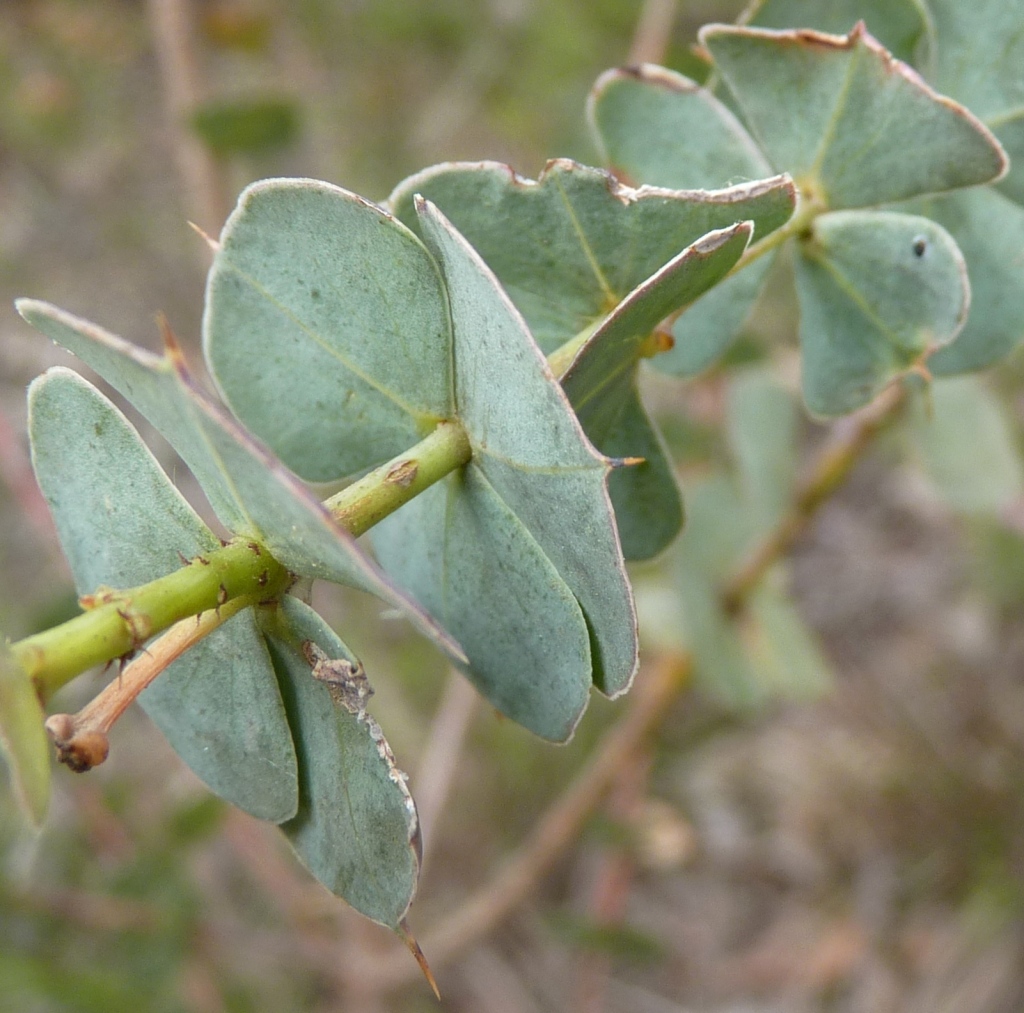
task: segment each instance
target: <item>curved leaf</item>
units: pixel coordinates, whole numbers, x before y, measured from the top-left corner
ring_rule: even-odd
[[[450,334],[443,286],[435,264],[418,239],[382,208],[338,187],[312,180],[272,179],[249,185],[225,225],[208,279],[203,341],[210,368],[233,412],[292,469],[307,480],[324,481],[341,478],[385,461],[419,440],[452,412]]]
[[[412,501],[374,529],[374,542],[383,565],[435,614],[451,622],[468,654],[470,677],[496,706],[539,735],[562,741],[570,735],[585,706],[591,679],[608,694],[622,692],[631,680],[637,661],[635,613],[605,485],[608,464],[587,442],[565,396],[512,304],[477,254],[432,204],[422,201],[417,208],[428,246],[439,261],[449,293],[454,333],[457,410],[473,447],[473,459],[464,469]]]
[[[592,334],[562,378],[562,384],[587,435],[601,451],[611,456],[644,458],[644,463],[616,471],[609,485],[626,559],[648,558],[664,548],[682,525],[682,509],[676,485],[658,438],[644,416],[637,389],[637,369],[652,331],[673,309],[691,302],[727,274],[745,250],[753,226],[747,221],[702,237],[628,295]]]
[[[809,410],[825,417],[850,412],[871,400],[886,384],[924,360],[930,352],[952,340],[964,324],[969,301],[969,286],[962,256],[949,234],[929,219],[889,212],[851,212],[823,214],[814,221],[811,237],[800,244],[796,265],[797,290],[800,304],[803,394]]]
[[[493,706],[534,733],[555,742],[569,739],[588,702],[592,667],[588,630],[577,600],[532,535],[472,463],[459,474],[448,476],[377,525],[371,533],[381,564],[457,637],[469,659],[467,675]]]
[[[419,821],[411,794],[377,722],[366,713],[352,713],[334,701],[327,685],[315,678],[301,648],[309,640],[331,657],[359,664],[344,643],[311,608],[289,596],[272,615],[261,609],[271,657],[280,679],[298,751],[300,784],[298,815],[281,827],[304,864],[323,885],[368,917],[397,931],[415,895],[420,863]]]
[[[860,24],[844,37],[806,30],[780,31],[713,25],[703,28],[700,36],[737,100],[749,128],[775,168],[791,172],[803,194],[833,209],[864,207],[994,181],[1006,171],[1006,157],[992,133],[966,108],[932,90],[913,70],[893,58]]]
[[[622,383],[622,393],[608,399],[615,402],[616,413],[587,422],[588,434],[603,453],[612,459],[638,458],[640,462],[614,468],[608,478],[608,486],[624,557],[628,560],[647,560],[657,555],[672,542],[683,526],[684,509],[672,463],[657,428],[649,418],[641,400],[635,376],[627,383]]]
[[[499,280],[545,353],[549,353],[609,313],[623,298],[699,237],[742,220],[754,220],[758,238],[773,231],[791,216],[795,197],[790,180],[780,177],[716,191],[690,191],[624,186],[607,173],[563,159],[552,160],[536,182],[519,177],[507,166],[495,162],[441,164],[403,181],[388,200],[398,217],[417,230],[412,197],[418,193],[437,205],[475,249]]]
[[[1017,5],[1000,0],[974,0],[969,5],[955,0],[928,0],[938,38],[936,65],[936,85],[954,95],[977,115],[988,121],[1024,107],[1024,35],[1021,30],[1021,11]]]
[[[631,181],[662,187],[711,189],[770,176],[772,171],[767,159],[734,114],[712,93],[685,76],[655,65],[645,64],[638,67],[608,70],[597,79],[588,97],[587,114],[594,138],[607,166]]]
[[[605,72],[594,85],[588,103],[588,115],[598,143],[610,165],[629,178],[654,185],[675,187],[714,186],[769,175],[769,163],[731,111],[711,93],[682,75],[650,64],[635,68]],[[775,257],[770,254],[714,287],[688,307],[674,324],[675,347],[652,362],[657,370],[680,376],[696,375],[711,366],[725,351],[749,315]],[[755,238],[768,234],[758,227]]]
[[[130,401],[169,441],[197,478],[218,517],[234,533],[251,537],[264,544],[279,562],[301,576],[331,580],[369,591],[402,611],[421,630],[455,658],[463,657],[457,645],[415,605],[394,588],[348,533],[339,527],[315,497],[273,457],[199,388],[186,369],[179,350],[173,346],[160,358],[90,323],[47,304],[23,298],[16,305],[27,321],[81,358]]]
[[[637,665],[636,616],[606,486],[608,466],[586,438],[565,395],[521,319],[487,266],[441,213],[427,201],[419,201],[418,211],[426,241],[440,264],[448,288],[455,339],[456,396],[459,415],[474,449],[472,466],[478,469],[543,549],[577,599],[591,627],[594,683],[612,696],[628,689]]]
[[[29,394],[29,427],[36,477],[48,503],[80,595],[103,585],[129,589],[174,571],[182,566],[179,554],[189,559],[219,547],[220,543],[179,494],[123,414],[96,389],[72,371],[57,366],[33,382]],[[275,675],[248,609],[227,622],[172,665],[140,696],[140,704],[186,763],[217,794],[255,816],[278,822],[295,815],[298,795],[295,753]]]
[[[694,376],[714,366],[729,348],[747,321],[762,290],[778,253],[772,251],[760,257],[737,274],[722,281],[685,310],[673,325],[674,347],[651,362],[659,371],[682,377]]]
[[[1024,252],[1024,208],[991,188],[980,188],[928,202],[927,213],[949,231],[962,251],[967,266],[973,295],[970,315],[962,331],[953,343],[937,352],[929,362],[929,368],[940,377],[982,369],[1008,355],[1024,338],[1024,288],[1020,267]]]

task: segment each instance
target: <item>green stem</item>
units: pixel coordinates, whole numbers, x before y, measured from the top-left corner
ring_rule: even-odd
[[[60,625],[12,644],[12,653],[33,680],[44,703],[57,690],[86,669],[133,653],[150,637],[182,619],[215,608],[240,595],[261,593],[270,600],[291,584],[291,574],[255,542],[236,539],[220,549],[194,559],[180,569],[140,587],[124,590],[102,590],[82,600],[87,611]]]
[[[901,380],[886,389],[852,421],[848,428],[821,452],[805,478],[799,485],[790,508],[777,524],[763,539],[756,543],[722,587],[719,598],[726,612],[732,615],[739,614],[770,568],[789,551],[821,507],[844,482],[871,442],[898,417],[908,397],[906,386]]]
[[[235,539],[220,549],[194,559],[180,569],[139,587],[126,590],[101,589],[81,600],[86,611],[63,624],[10,645],[15,658],[32,680],[43,703],[85,669],[133,654],[153,635],[181,620],[221,606],[241,596],[255,596],[255,601],[278,598],[291,584],[294,576],[255,541]],[[472,453],[466,432],[457,422],[442,423],[419,444],[342,491],[325,504],[341,526],[354,535],[362,533],[448,473],[468,462]]]
[[[341,526],[357,537],[453,470],[469,462],[472,452],[468,437],[462,426],[455,422],[443,422],[436,427],[431,434],[414,447],[373,471],[329,499],[324,504]]]

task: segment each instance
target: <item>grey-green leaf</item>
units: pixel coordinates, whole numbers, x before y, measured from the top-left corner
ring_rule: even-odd
[[[955,96],[988,122],[1024,107],[1024,36],[1019,5],[1005,0],[973,0],[968,4],[955,0],[928,0],[938,36],[936,79],[937,86]]]
[[[1019,446],[1003,407],[981,381],[973,376],[936,381],[924,402],[916,406],[911,433],[916,453],[940,495],[954,510],[969,514],[997,514],[1024,494],[1024,467]]]
[[[588,628],[577,600],[536,541],[479,470],[471,464],[416,497],[372,530],[373,542],[383,566],[458,638],[468,657],[467,675],[493,706],[534,733],[553,742],[569,739],[588,702],[592,670]]]
[[[419,193],[437,205],[479,253],[501,283],[545,353],[549,353],[603,317],[629,293],[689,245],[708,232],[753,219],[758,237],[766,235],[790,218],[795,198],[791,181],[783,176],[715,191],[666,190],[654,187],[629,188],[606,173],[562,159],[551,161],[536,183],[518,176],[507,166],[496,163],[447,163],[425,170],[400,184],[389,200],[398,217],[417,230],[412,198]]]
[[[72,371],[57,366],[32,383],[29,394],[29,427],[36,477],[48,503],[80,594],[93,591],[102,584],[128,589],[165,575],[181,567],[180,554],[188,559],[219,547],[219,542],[179,494],[123,414],[96,389]],[[295,753],[277,683],[250,609],[234,617],[169,667],[140,698],[140,703],[187,765],[217,794],[255,816],[279,822],[294,815],[298,801]]]
[[[913,70],[895,59],[860,25],[844,37],[803,30],[781,31],[712,25],[701,30],[700,37],[733,92],[749,128],[775,168],[794,176],[803,195],[833,209],[864,207],[994,181],[1006,171],[1006,156],[990,131],[966,108],[932,90]]]
[[[866,22],[868,30],[899,60],[927,67],[934,57],[935,32],[925,0],[801,0],[763,0],[746,8],[744,23],[774,29],[807,28],[835,34],[847,34],[861,19]]]
[[[732,112],[710,92],[683,76],[655,65],[605,72],[595,84],[588,101],[588,114],[598,144],[610,166],[630,179],[649,184],[670,187],[715,187],[770,175],[768,161]],[[652,362],[658,370],[681,376],[696,375],[710,366],[723,354],[747,318],[775,257],[767,254],[735,276],[721,282],[687,308],[674,324],[675,347]],[[755,237],[758,241],[767,234],[759,225]]]
[[[32,680],[12,656],[6,645],[0,645],[0,748],[6,760],[14,795],[20,810],[29,824],[35,828],[41,827],[47,812],[51,793],[50,747],[44,727],[45,715]]]
[[[90,323],[47,304],[23,298],[17,307],[28,322],[81,358],[130,401],[163,434],[192,470],[218,516],[233,533],[249,536],[264,544],[279,562],[301,576],[326,579],[364,589],[403,611],[415,625],[456,658],[462,657],[457,645],[412,602],[395,589],[350,535],[338,526],[318,501],[267,449],[258,443],[199,388],[186,369],[179,350],[173,347],[160,358]]]
[[[949,230],[963,253],[971,282],[972,304],[968,320],[956,340],[933,356],[929,364],[935,376],[952,375],[984,368],[1008,355],[1024,338],[1024,289],[1020,267],[1024,253],[1024,208],[991,188],[979,188],[927,202],[927,214]]]
[[[303,642],[311,641],[330,657],[358,663],[347,647],[316,613],[294,598],[284,598],[277,614],[264,614],[264,632],[281,684],[299,755],[299,812],[282,828],[304,864],[321,883],[367,917],[397,930],[415,894],[420,864],[420,840],[416,810],[405,780],[377,723],[367,714],[354,714],[334,702],[327,685],[315,679],[302,653]]]
[[[774,250],[762,256],[737,274],[722,281],[685,310],[673,325],[674,348],[652,360],[652,365],[659,370],[677,376],[694,376],[713,366],[728,349],[749,317],[776,257]]]
[[[642,559],[658,553],[674,537],[683,518],[676,485],[660,443],[646,418],[641,422],[642,410],[637,389],[637,366],[654,329],[673,309],[691,302],[726,275],[743,253],[753,229],[748,221],[702,237],[630,293],[590,336],[561,381],[583,428],[598,449],[612,457],[644,458],[644,463],[616,471],[609,485],[626,559]]]
[[[599,422],[590,423],[589,435],[597,447],[611,459],[640,458],[640,463],[616,466],[608,477],[608,490],[613,506],[624,558],[628,560],[646,560],[655,556],[668,546],[681,530],[684,516],[683,505],[671,460],[656,427],[649,418],[641,400],[635,377],[622,381],[623,392],[614,398],[617,414],[602,417]]]
[[[579,602],[591,629],[594,683],[604,692],[615,696],[629,687],[637,664],[636,616],[606,485],[608,464],[590,445],[566,397],[522,320],[488,267],[437,208],[422,200],[417,207],[426,241],[440,263],[449,293],[455,341],[456,396],[459,415],[473,447],[473,463],[546,553]]]
[[[680,74],[652,64],[606,71],[595,82],[588,99],[587,112],[597,146],[610,169],[636,184],[644,183],[659,187],[712,189],[771,176],[772,171],[767,159],[732,112],[708,90]]]
[[[204,327],[205,352],[213,374],[233,412],[291,468],[307,480],[326,481],[344,477],[390,459],[419,440],[452,411],[451,340],[443,287],[435,264],[416,236],[383,209],[337,186],[307,179],[270,179],[248,186],[225,226],[208,279]]]
[[[812,235],[800,245],[795,269],[800,306],[803,392],[808,409],[821,416],[843,415],[867,403],[889,382],[925,360],[930,352],[950,342],[964,325],[969,301],[969,289],[963,257],[947,232],[929,219],[889,212],[850,211],[821,215],[814,221]]]
[[[998,185],[1000,190],[1020,204],[1024,204],[1024,57],[1024,35],[1021,31],[1021,13],[1014,4],[998,0],[982,0],[969,4],[951,0],[930,0],[940,42],[935,76],[938,86],[969,106],[998,137],[1011,157],[1010,171]]]

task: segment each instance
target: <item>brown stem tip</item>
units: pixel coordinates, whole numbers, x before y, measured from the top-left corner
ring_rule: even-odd
[[[78,715],[56,714],[47,719],[44,726],[55,744],[58,760],[77,773],[83,773],[104,762],[109,755],[109,741],[105,732],[88,726],[88,721],[82,722]]]

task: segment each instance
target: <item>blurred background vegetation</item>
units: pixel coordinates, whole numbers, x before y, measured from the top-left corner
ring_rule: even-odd
[[[905,1013],[1015,1013],[1024,1007],[1024,622],[1024,501],[986,518],[954,515],[907,460],[897,431],[878,442],[795,548],[791,586],[829,669],[805,696],[738,710],[693,692],[672,709],[653,748],[631,759],[604,806],[523,904],[438,973],[445,1009],[504,1013],[557,1010]],[[67,359],[16,318],[14,296],[41,296],[143,344],[155,344],[155,313],[164,311],[196,361],[207,250],[188,220],[215,236],[238,189],[264,175],[321,177],[381,201],[403,176],[439,160],[497,158],[534,177],[550,156],[596,160],[582,114],[588,87],[604,68],[647,57],[697,75],[691,44],[699,24],[736,18],[742,2],[588,0],[9,0],[0,7],[0,308],[0,629],[17,638],[73,614],[73,590],[27,466],[23,388],[44,367]],[[0,788],[0,1011],[412,1011],[437,1008],[421,981],[386,990],[360,978],[359,963],[390,954],[386,932],[364,924],[304,875],[276,833],[210,797],[138,712],[116,729],[111,762],[83,779],[61,771],[47,832],[37,840],[19,832],[5,785]],[[442,660],[364,599],[325,587],[316,601],[374,673],[375,711],[432,818],[446,786],[452,795],[441,819],[427,821],[429,862],[411,925],[423,930],[483,885],[570,782],[627,704],[596,701],[571,747],[551,748],[472,703],[449,682]],[[724,383],[718,372],[690,383],[648,377],[648,397],[664,423],[685,482],[723,463]],[[664,575],[672,559],[635,568],[649,655],[671,640],[675,618]],[[757,360],[774,341],[793,346],[792,307],[770,295],[735,357]],[[995,376],[1018,443],[1024,406],[1020,356]],[[96,672],[68,688],[60,705],[71,711],[111,676]],[[457,755],[437,750],[462,722],[468,735]],[[813,449],[827,432],[805,421],[800,444]],[[202,508],[196,489],[178,468],[186,493]]]

